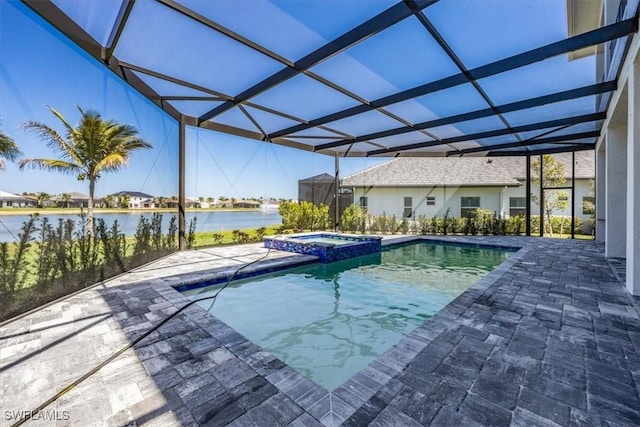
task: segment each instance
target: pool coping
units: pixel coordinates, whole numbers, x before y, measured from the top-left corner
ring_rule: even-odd
[[[411,332],[335,389],[328,391],[238,332],[230,326],[197,304],[192,307],[203,315],[213,317],[224,326],[233,330],[243,338],[284,364],[285,368],[265,377],[271,384],[294,400],[301,408],[325,425],[338,426],[357,411],[395,376],[404,370],[413,359],[435,338],[444,331],[456,329],[459,325],[451,322],[485,291],[494,284],[530,250],[527,245],[478,242],[477,238],[462,236],[385,236],[381,243],[384,247],[420,242],[514,251],[508,258]],[[284,258],[271,263],[260,261],[249,267],[244,277],[251,277],[298,266],[318,262],[317,257],[309,255],[302,255],[294,258]],[[178,293],[185,303],[192,301],[177,289],[186,285],[229,277],[229,268],[222,271],[201,276],[199,280],[194,278],[184,282],[171,284],[171,288]]]

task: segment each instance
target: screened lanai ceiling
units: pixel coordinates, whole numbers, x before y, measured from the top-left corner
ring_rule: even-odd
[[[594,149],[631,35],[638,30],[638,0],[611,1],[603,13],[600,0],[444,0],[436,1],[352,0],[236,0],[230,1],[174,0],[23,0],[29,7],[173,117],[190,125],[331,155],[352,156],[515,155]]]

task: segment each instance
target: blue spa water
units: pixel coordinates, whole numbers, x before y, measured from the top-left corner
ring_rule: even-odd
[[[235,282],[221,293],[212,310],[213,314],[255,343],[267,350],[310,379],[330,391],[339,386],[408,334],[507,258],[511,252],[500,250],[426,243],[422,242],[385,249],[382,252],[327,264],[312,264]],[[220,285],[216,285],[184,292],[192,299],[215,293]],[[206,309],[210,307],[210,300],[199,303]]]

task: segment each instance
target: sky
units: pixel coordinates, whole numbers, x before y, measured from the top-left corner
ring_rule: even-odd
[[[81,118],[76,106],[99,111],[104,118],[133,125],[142,137],[153,145],[153,149],[135,152],[127,168],[117,173],[104,174],[97,183],[96,194],[100,196],[126,190],[166,196],[177,194],[177,143],[178,127],[175,121],[80,49],[18,2],[0,2],[0,129],[15,140],[27,158],[48,158],[54,156],[45,143],[21,129],[20,125],[29,120],[40,121],[61,130],[58,120],[48,111],[47,106],[53,107],[74,125]],[[202,129],[187,127],[187,195],[191,197],[252,197],[297,198],[297,180],[322,173],[334,173],[334,158]],[[31,170],[19,171],[17,165],[7,162],[7,169],[0,172],[0,190],[15,193],[43,191],[52,194],[75,191],[87,194],[89,184],[71,176],[49,171]],[[344,174],[353,173],[381,161],[372,159],[343,160]]]
[[[26,158],[53,156],[46,144],[19,128],[29,119],[60,127],[45,106],[52,106],[74,124],[80,117],[77,107],[99,110],[104,118],[133,125],[154,149],[136,152],[126,170],[101,176],[95,191],[98,196],[126,190],[165,196],[177,195],[177,126],[176,122],[16,0],[0,2],[0,129],[18,142]],[[335,158],[196,128],[187,128],[187,195],[191,197],[258,197],[297,198],[297,180],[323,173],[333,174]],[[438,3],[426,10],[433,22],[449,22],[442,32],[469,68],[566,37],[565,1],[550,0],[514,2],[499,0],[487,2],[458,0]],[[319,4],[285,0],[277,4],[261,0],[240,0],[236,2],[208,2],[209,12],[226,25],[294,60],[341,34],[348,28],[396,2],[388,0],[334,2],[334,8],[315,7]],[[455,73],[455,67],[425,39],[420,56],[406,40],[427,37],[414,18],[391,30],[380,33],[314,67],[312,71],[372,99]],[[133,41],[119,44],[116,57],[150,67],[160,62],[177,74],[189,72],[194,83],[211,84],[211,78],[230,94],[238,93],[254,78],[251,70],[264,59],[250,57],[238,62],[233,56],[233,51],[190,57],[178,19],[171,31],[166,31],[161,14],[143,26],[127,25]],[[258,95],[254,101],[312,119],[331,110],[352,105],[352,100],[326,95],[328,90],[302,75],[285,83],[280,90]],[[485,103],[469,85],[461,85],[445,94],[441,92],[390,106],[389,110],[416,122],[486,107]],[[6,171],[0,171],[0,190],[15,193],[43,191],[52,194],[75,191],[86,193],[89,184],[59,173],[33,170],[21,171],[9,162]],[[498,104],[537,95],[545,73],[536,64],[507,73],[502,83],[491,76],[480,83]],[[70,0],[54,0],[87,26],[99,41],[107,40],[106,24],[117,9],[117,1],[95,1],[90,9]],[[355,135],[379,130],[390,119],[377,111],[331,124]],[[572,62],[564,75],[553,74],[558,86],[572,82],[576,87],[592,82],[593,73],[579,61]],[[488,130],[502,125],[491,118],[434,129],[442,138],[466,132]],[[341,159],[342,177],[379,163],[386,159]],[[255,9],[252,15],[286,24],[266,28],[237,12],[249,6]],[[152,1],[137,2],[131,19],[144,19],[146,8],[159,7]],[[408,134],[395,137],[395,141],[410,144],[417,135]],[[193,0],[182,1],[197,11],[204,3]],[[232,125],[238,118],[230,114],[221,119]],[[491,50],[477,43],[482,33],[483,43],[491,42]],[[197,36],[190,43],[202,43],[203,52],[208,46]],[[140,28],[158,36],[150,39]],[[282,28],[295,29],[296,38]],[[531,22],[546,25],[543,32]],[[272,122],[274,130],[284,127]],[[513,19],[501,22],[505,14]],[[505,36],[518,31],[519,37]]]

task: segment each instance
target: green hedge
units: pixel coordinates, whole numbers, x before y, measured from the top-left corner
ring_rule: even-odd
[[[427,217],[423,215],[414,220],[405,218],[399,220],[393,215],[372,215],[368,214],[358,205],[353,204],[346,208],[340,220],[340,230],[344,232],[382,234],[399,234],[444,235],[460,234],[465,235],[524,235],[526,231],[526,222],[524,216],[515,216],[506,218],[496,215],[493,211],[484,209],[476,209],[475,214],[469,218],[455,218],[450,216],[450,209],[441,217]],[[550,219],[554,235],[570,235],[571,218],[555,216]],[[531,216],[531,232],[533,236],[539,234],[539,216]],[[582,234],[583,220],[575,218],[575,234]],[[544,229],[548,236],[548,225]],[[544,223],[549,224],[547,219]]]
[[[95,219],[94,238],[90,236],[85,215],[80,215],[77,221],[59,219],[57,223],[51,223],[47,218],[34,215],[24,223],[15,243],[0,242],[0,320],[5,320],[48,302],[153,260],[177,250],[177,227],[176,218],[172,216],[166,233],[161,229],[162,215],[155,212],[150,220],[141,216],[133,238],[126,238],[116,220],[109,228],[102,219]],[[188,247],[194,247],[196,222],[195,218],[190,221],[186,238]]]

